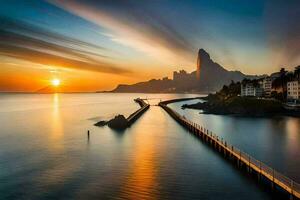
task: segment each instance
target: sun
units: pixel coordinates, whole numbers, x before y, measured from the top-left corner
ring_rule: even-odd
[[[53,79],[51,82],[52,85],[56,87],[60,85],[61,81],[58,79]]]

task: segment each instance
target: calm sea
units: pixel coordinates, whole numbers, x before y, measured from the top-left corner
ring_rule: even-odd
[[[273,199],[274,195],[266,188],[260,186],[256,180],[237,170],[232,163],[225,160],[215,152],[192,136],[159,107],[153,106],[131,127],[123,132],[116,132],[107,127],[98,127],[92,126],[96,121],[109,119],[119,113],[127,116],[139,107],[133,100],[137,97],[150,98],[149,103],[155,105],[158,101],[166,99],[196,96],[194,95],[160,94],[0,94],[0,199],[211,199],[215,200],[222,199]],[[267,118],[240,118],[228,116],[204,115],[195,110],[180,110],[182,102],[169,105],[194,121],[205,126],[242,150],[272,166],[279,171],[300,182],[300,120],[296,118],[285,117]],[[87,141],[87,129],[92,133]]]

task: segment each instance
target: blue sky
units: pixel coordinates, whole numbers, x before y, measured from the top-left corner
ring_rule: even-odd
[[[92,72],[100,78],[114,77],[115,82],[102,88],[112,88],[118,81],[127,83],[170,75],[174,70],[183,69],[192,72],[195,68],[196,52],[200,47],[208,51],[213,59],[229,70],[238,70],[248,74],[258,74],[271,73],[283,67],[291,70],[300,63],[299,53],[300,49],[300,29],[298,21],[300,17],[300,0],[255,0],[251,1],[239,0],[147,0],[119,0],[83,1],[51,0],[47,1],[35,0],[1,0],[0,5],[1,29],[15,36],[0,41],[0,62],[8,75],[11,67],[8,63],[14,62],[13,68],[20,64],[22,73],[37,74],[30,69],[26,70],[26,62],[32,63],[31,67],[36,64],[40,69],[44,67],[43,76],[54,69],[68,72],[69,77]],[[8,35],[3,33],[2,38]],[[98,83],[94,87],[100,87]]]

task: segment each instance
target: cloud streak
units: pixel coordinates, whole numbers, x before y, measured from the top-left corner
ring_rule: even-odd
[[[156,56],[156,58],[165,60],[168,58],[180,57],[185,59],[191,55],[195,51],[196,47],[187,39],[179,28],[172,25],[159,13],[152,9],[153,10],[147,8],[147,2],[143,1],[142,2],[136,1],[106,1],[106,0],[97,2],[93,1],[78,1],[54,0],[49,2],[51,2],[60,7],[93,23],[106,28],[112,33],[111,39],[114,41],[146,53],[152,56]]]
[[[108,57],[104,55],[100,54],[94,51],[105,51],[105,48],[69,37],[51,32],[25,23],[20,21],[13,20],[6,18],[0,18],[0,55],[3,55],[28,61],[40,64],[76,69],[96,71],[98,72],[122,74],[130,72],[128,70],[104,61]]]

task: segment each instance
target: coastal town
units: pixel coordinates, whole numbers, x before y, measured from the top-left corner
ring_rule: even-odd
[[[264,76],[257,78],[245,78],[241,81],[231,81],[231,83],[222,87],[222,89],[214,93],[211,93],[207,96],[202,98],[203,102],[199,102],[192,104],[186,104],[182,105],[182,108],[198,109],[204,111],[202,112],[208,114],[231,115],[235,115],[249,117],[257,117],[288,116],[300,116],[300,104],[299,102],[300,86],[299,82],[300,66],[298,66],[292,71],[287,71],[283,68],[279,71],[268,76]]]
[[[296,66],[294,71],[286,71],[284,67],[278,72],[273,73],[269,76],[263,77],[265,78],[255,79],[251,80],[245,79],[241,82],[241,97],[249,97],[266,98],[279,100],[285,104],[285,105],[296,109],[300,104],[300,66]]]

